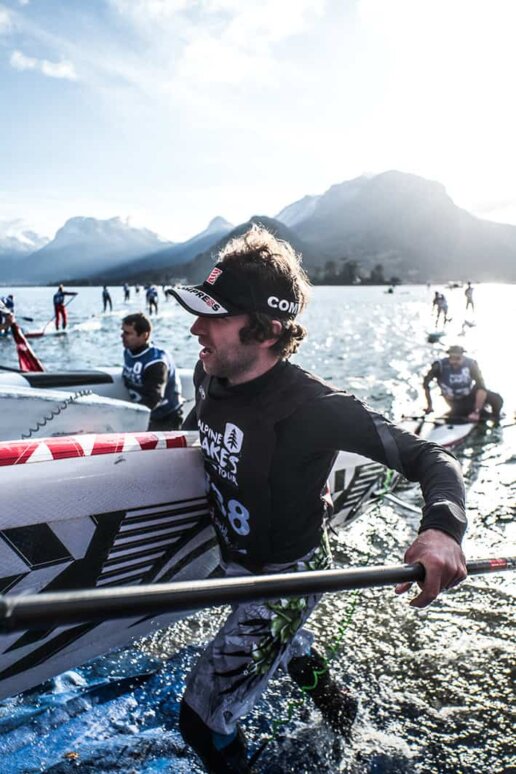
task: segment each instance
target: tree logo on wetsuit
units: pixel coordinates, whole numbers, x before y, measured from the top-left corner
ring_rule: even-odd
[[[224,436],[224,444],[227,449],[232,452],[238,454],[241,450],[243,439],[243,433],[237,426],[231,423],[226,423],[226,426]]]
[[[205,458],[215,469],[220,477],[237,485],[236,477],[240,451],[242,447],[244,436],[243,432],[236,425],[226,422],[224,434],[212,428],[201,419],[198,424],[200,433],[201,446]]]

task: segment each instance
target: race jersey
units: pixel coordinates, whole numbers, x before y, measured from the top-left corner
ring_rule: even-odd
[[[14,302],[13,298],[9,298],[8,296],[4,297],[0,297],[0,301],[3,306],[7,312],[8,313],[12,313],[14,310]],[[5,311],[1,308],[0,306],[0,311]]]
[[[122,374],[124,382],[129,391],[132,400],[136,402],[142,402],[145,382],[145,373],[153,364],[162,363],[166,365],[168,376],[163,397],[156,406],[151,409],[151,419],[162,419],[180,408],[182,402],[181,397],[181,389],[179,379],[177,375],[175,365],[169,353],[154,346],[149,346],[141,352],[134,354],[128,349],[124,349],[124,365]]]
[[[205,463],[210,510],[223,556],[257,572],[264,564],[289,562],[305,555],[319,544],[327,510],[326,483],[337,452],[341,449],[357,453],[379,462],[422,484],[425,500],[422,529],[439,528],[460,541],[465,530],[464,493],[459,465],[450,453],[394,426],[353,397],[320,380],[297,366],[281,361],[274,368],[253,381],[231,387],[223,380],[207,376],[199,363],[195,373],[196,409],[183,424],[183,429],[191,429],[197,423]],[[434,475],[437,462],[440,476]]]
[[[434,371],[443,396],[448,399],[455,400],[464,398],[470,395],[475,387],[485,388],[482,376],[477,362],[471,358],[464,357],[460,366],[452,366],[448,358],[444,358],[433,364],[432,369]]]
[[[66,294],[64,291],[59,291],[59,290],[54,294],[53,298],[53,302],[55,306],[62,305],[64,302]]]
[[[158,297],[158,292],[156,288],[155,287],[151,287],[147,289],[146,294],[146,298],[148,302],[155,301]]]

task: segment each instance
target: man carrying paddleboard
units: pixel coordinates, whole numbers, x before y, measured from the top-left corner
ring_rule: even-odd
[[[60,319],[62,323],[62,330],[66,329],[67,323],[67,313],[65,301],[65,296],[76,296],[77,292],[64,290],[64,287],[61,283],[53,297],[54,310],[55,316],[55,324],[56,330],[59,330]]]
[[[466,577],[465,561],[460,545],[466,526],[463,484],[459,464],[450,453],[394,426],[352,396],[288,362],[307,332],[295,319],[308,303],[309,284],[293,248],[257,226],[228,243],[219,255],[219,260],[201,286],[170,288],[171,294],[196,318],[190,330],[202,347],[195,372],[196,406],[182,426],[186,429],[198,428],[205,464],[210,508],[221,551],[223,569],[227,576],[324,569],[332,563],[325,528],[329,510],[326,482],[338,449],[352,451],[379,462],[422,484],[425,502],[419,536],[405,553],[405,561],[423,563],[427,575],[411,605],[426,607],[443,590],[459,583]],[[180,713],[180,731],[211,772],[250,772],[245,740],[238,721],[256,704],[276,670],[284,666],[297,684],[306,688],[327,722],[337,731],[348,733],[357,710],[357,700],[330,678],[324,659],[313,649],[311,633],[302,628],[321,596],[316,594],[299,598],[237,604],[188,677]],[[396,593],[406,593],[412,584],[400,584]]]
[[[132,400],[141,403],[151,409],[149,430],[171,430],[179,428],[183,417],[181,408],[182,402],[180,382],[173,359],[167,351],[158,348],[150,342],[152,327],[150,320],[142,312],[126,315],[122,322],[122,340],[124,347],[124,359],[123,378]]]
[[[465,349],[458,345],[451,345],[447,351],[448,357],[435,361],[425,376],[423,382],[423,386],[427,403],[425,411],[429,414],[433,409],[430,388],[431,381],[437,380],[443,396],[450,407],[450,414],[455,417],[466,418],[470,421],[475,422],[482,418],[490,418],[498,422],[503,404],[503,399],[499,394],[486,389],[483,377],[477,361],[464,355]],[[491,412],[485,410],[489,405]]]

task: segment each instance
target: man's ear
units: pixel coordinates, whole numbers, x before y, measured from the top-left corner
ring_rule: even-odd
[[[280,321],[276,320],[273,320],[272,323],[273,338],[279,338],[281,335],[283,331],[283,327]]]
[[[276,320],[271,320],[272,335],[261,343],[265,348],[269,348],[273,346],[281,335],[283,331],[283,327],[280,321]]]

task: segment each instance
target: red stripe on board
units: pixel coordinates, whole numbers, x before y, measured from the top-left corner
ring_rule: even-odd
[[[85,457],[85,451],[75,437],[61,437],[57,439],[47,439],[46,444],[50,450],[53,459],[59,459],[79,457]]]
[[[178,436],[171,438],[166,438],[166,444],[167,448],[186,448],[187,444],[186,436],[182,435],[183,436]]]
[[[144,433],[137,433],[133,435],[139,444],[142,450],[155,449],[158,443],[158,439],[157,436],[149,432]]]
[[[33,441],[18,441],[13,443],[9,442],[4,442],[0,444],[0,466],[23,464],[28,461],[38,446],[40,442]]]
[[[165,448],[183,448],[187,446],[186,435],[174,435],[163,432],[158,435],[152,432],[128,433],[99,434],[94,436],[94,443],[89,453],[88,435],[80,438],[69,436],[32,440],[28,441],[0,442],[0,466],[23,464],[30,461],[32,456],[42,445],[48,448],[54,460],[109,454],[118,454],[123,452],[126,439],[131,439],[137,442],[141,451],[157,449],[161,439],[165,440]],[[138,447],[127,452],[138,451]]]
[[[114,453],[119,453],[123,450],[125,434],[121,433],[116,434],[101,434],[97,435],[91,452],[91,456]]]

